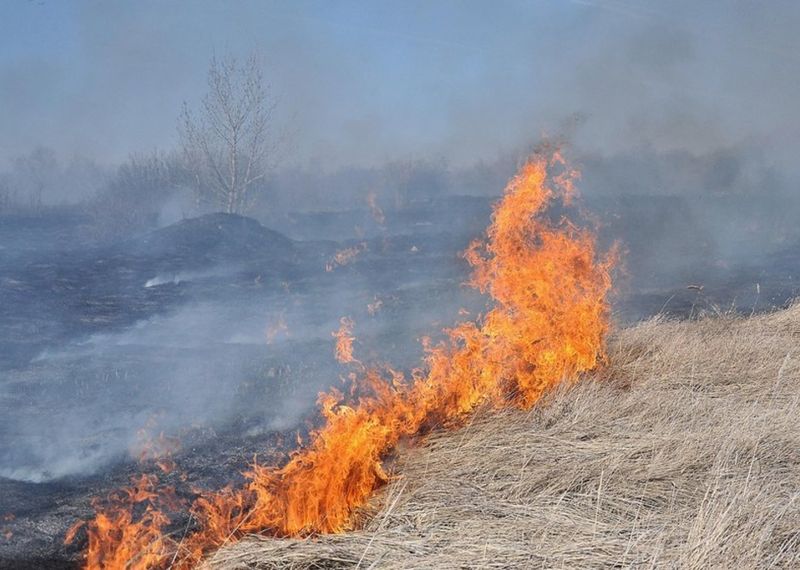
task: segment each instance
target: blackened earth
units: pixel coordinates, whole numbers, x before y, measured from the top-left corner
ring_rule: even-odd
[[[279,462],[316,420],[313,408],[318,391],[339,385],[350,369],[334,362],[331,334],[343,315],[356,321],[357,357],[370,363],[387,361],[404,370],[420,361],[420,338],[466,318],[475,318],[485,307],[485,300],[465,286],[469,269],[459,254],[489,223],[491,199],[450,196],[388,212],[381,224],[364,211],[289,214],[268,221],[273,230],[242,216],[215,214],[187,220],[131,239],[105,244],[81,239],[81,216],[3,218],[0,224],[0,545],[0,568],[72,568],[78,564],[85,534],[69,546],[62,543],[65,532],[75,521],[92,516],[92,497],[103,497],[144,470],[156,473],[189,501],[193,487],[211,489],[242,481],[241,474],[258,454],[259,462]],[[589,202],[599,221],[603,248],[620,241],[625,261],[614,297],[614,321],[624,324],[661,312],[684,317],[732,309],[750,313],[782,306],[796,295],[800,250],[793,235],[755,230],[738,234],[741,243],[720,243],[714,228],[707,228],[681,199],[628,197]],[[147,426],[182,440],[173,458],[179,467],[169,475],[133,459],[137,429]],[[350,263],[337,265],[335,253],[353,246],[360,252]],[[175,526],[190,524],[184,513],[175,515]]]

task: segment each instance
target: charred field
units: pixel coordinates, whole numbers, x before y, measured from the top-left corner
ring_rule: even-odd
[[[182,440],[173,458],[192,478],[178,482],[187,496],[192,485],[215,489],[235,481],[257,453],[264,460],[294,447],[297,432],[308,431],[317,392],[339,383],[340,371],[333,358],[331,333],[344,313],[352,315],[374,332],[363,339],[364,347],[389,347],[394,357],[411,363],[420,351],[412,331],[424,334],[431,315],[456,312],[462,260],[450,254],[467,244],[460,235],[382,237],[338,243],[332,240],[295,241],[241,216],[211,215],[177,224],[135,240],[89,249],[61,249],[65,234],[77,228],[61,223],[50,248],[11,251],[2,270],[3,406],[8,412],[0,422],[2,433],[0,495],[6,520],[0,559],[4,567],[74,566],[81,547],[66,548],[60,543],[73,520],[91,515],[90,499],[127,484],[144,467],[135,460],[143,440],[165,432]],[[355,245],[367,247],[357,263],[328,267],[337,251]]]
[[[601,0],[488,2],[128,0],[0,2],[0,569],[165,570],[480,568],[800,568],[800,362],[796,351],[800,327],[800,80],[800,2]]]
[[[140,236],[108,244],[80,243],[81,218],[18,222],[39,235],[35,248],[13,224],[3,226],[9,237],[0,269],[3,406],[8,412],[0,421],[0,514],[4,514],[0,566],[12,568],[77,568],[84,543],[63,544],[66,531],[77,521],[94,515],[92,500],[129,484],[132,476],[150,472],[188,501],[200,490],[242,484],[242,473],[254,460],[279,464],[317,422],[314,404],[317,392],[340,384],[348,369],[334,362],[332,334],[341,316],[348,315],[358,324],[358,353],[366,360],[410,367],[421,358],[419,339],[457,321],[460,309],[478,315],[484,299],[462,286],[469,273],[460,253],[489,220],[492,199],[455,197],[388,212],[381,225],[372,220],[368,211],[297,214],[273,221],[274,231],[250,218],[220,213],[191,219]],[[664,206],[657,201],[620,204],[613,200],[591,204],[601,217],[602,238],[609,243],[621,235],[630,261],[613,309],[618,328],[658,314],[687,318],[730,312],[732,306],[747,314],[775,309],[796,295],[792,278],[799,249],[785,244],[759,262],[717,263],[710,273],[708,260],[721,255],[690,220],[677,249],[684,248],[686,261],[669,286],[632,228],[640,228]],[[193,524],[187,513],[175,513],[171,532],[186,532]],[[174,466],[164,470],[145,455],[152,446]],[[254,559],[243,545],[240,554],[222,554],[225,561]],[[179,444],[158,448],[162,433]],[[359,253],[350,260],[336,255],[352,247]],[[327,567],[325,562],[308,562],[311,567]],[[344,227],[360,227],[358,237]],[[685,286],[702,282],[703,290]]]

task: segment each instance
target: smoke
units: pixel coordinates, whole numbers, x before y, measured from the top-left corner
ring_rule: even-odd
[[[410,238],[376,239],[352,263],[326,271],[325,264],[335,249],[324,243],[297,244],[310,256],[271,275],[282,262],[278,251],[264,253],[265,245],[250,241],[262,250],[240,265],[225,263],[192,270],[151,270],[164,262],[128,267],[130,287],[111,283],[110,296],[129,318],[160,297],[173,299],[166,310],[116,326],[107,325],[90,335],[75,319],[106,319],[116,311],[103,309],[92,318],[85,308],[67,306],[49,313],[49,319],[60,323],[61,332],[31,360],[22,352],[13,359],[11,338],[3,339],[11,362],[3,370],[0,397],[7,411],[0,422],[0,477],[37,482],[92,473],[109,465],[139,455],[143,427],[153,439],[161,433],[201,445],[218,434],[235,433],[246,439],[271,432],[301,428],[313,409],[317,393],[339,384],[344,369],[335,362],[332,333],[347,314],[356,321],[357,353],[373,359],[387,358],[386,347],[391,347],[393,362],[400,366],[417,361],[422,350],[417,339],[445,323],[452,323],[460,308],[476,302],[456,291],[464,269],[451,244]],[[216,247],[228,248],[236,242],[235,221],[213,216],[196,221],[188,232],[186,224],[169,228],[170,248],[181,242],[181,260],[207,257],[208,227],[222,225],[230,240]],[[112,256],[131,264],[145,243],[158,256],[159,235],[113,247]],[[77,262],[81,266],[97,264],[97,253]],[[54,295],[59,303],[71,305],[45,289],[36,295]],[[25,282],[26,276],[16,273],[10,280]],[[95,295],[84,302],[102,304]],[[195,242],[180,241],[189,234]]]
[[[5,116],[0,135],[0,189],[49,204],[82,201],[107,185],[110,170],[97,164],[118,164],[132,152],[176,147],[176,119],[183,102],[196,103],[202,96],[208,60],[215,53],[260,53],[279,104],[276,119],[293,127],[291,153],[271,179],[255,217],[295,238],[309,240],[297,255],[317,265],[259,280],[266,267],[206,264],[188,268],[159,263],[143,270],[127,257],[117,275],[135,274],[134,284],[157,310],[87,333],[67,313],[116,292],[74,281],[59,268],[35,287],[86,288],[68,308],[54,292],[46,299],[54,318],[31,335],[48,338],[34,360],[3,369],[0,397],[10,412],[1,422],[0,475],[35,481],[91,471],[128,454],[138,430],[155,415],[165,433],[238,425],[248,433],[294,427],[313,404],[315,393],[338,379],[330,335],[344,315],[356,320],[357,350],[386,358],[376,347],[388,345],[400,361],[413,361],[416,337],[453,321],[462,303],[474,309],[478,302],[452,292],[464,277],[456,253],[487,224],[490,204],[540,133],[565,140],[583,172],[582,192],[599,219],[605,242],[622,239],[633,292],[731,279],[733,268],[754,265],[797,240],[797,150],[800,145],[797,31],[800,5],[790,2],[758,3],[586,1],[468,6],[461,2],[353,3],[180,2],[92,3],[23,3],[5,8],[0,24],[0,101]],[[31,299],[18,285],[18,271],[38,263],[57,267],[60,249],[85,247],[78,231],[29,226],[3,230],[1,266],[4,291],[20,290],[14,300]],[[121,216],[142,205],[149,224],[167,225],[191,213],[186,195],[167,196],[158,183],[140,196],[127,194],[108,224],[119,230]],[[324,264],[337,249],[369,240],[363,261],[325,275]],[[387,218],[376,222],[366,201],[373,193]],[[178,290],[182,301],[163,310],[159,298]],[[137,227],[114,237],[122,242],[149,228]],[[11,347],[19,330],[8,325],[3,331]],[[268,340],[267,329],[277,321],[285,324]]]
[[[193,430],[225,430],[234,419],[243,422],[248,429],[288,428],[298,424],[301,414],[309,410],[315,391],[335,381],[336,373],[332,365],[314,377],[299,378],[287,371],[275,370],[292,366],[297,360],[286,354],[287,340],[283,337],[267,345],[266,326],[280,316],[264,306],[258,307],[220,300],[194,303],[170,313],[143,320],[120,332],[97,334],[86,339],[43,351],[28,367],[18,382],[4,382],[0,395],[5,401],[19,400],[20,382],[26,382],[29,399],[23,408],[9,408],[3,422],[6,433],[15,437],[0,449],[0,476],[37,481],[90,472],[111,462],[134,455],[138,431],[148,426],[152,434],[184,435]],[[293,340],[293,349],[324,351],[330,334],[323,325],[313,326],[299,322],[297,315],[283,313]],[[278,383],[298,383],[291,391]]]
[[[80,153],[116,163],[132,152],[175,144],[175,123],[182,101],[196,102],[202,93],[205,69],[213,52],[262,53],[267,75],[281,101],[279,114],[292,120],[296,135],[290,162],[303,165],[310,160],[332,167],[379,164],[389,159],[442,156],[459,166],[519,148],[544,131],[555,135],[569,127],[570,117],[583,117],[574,139],[581,148],[611,154],[649,144],[657,149],[708,152],[750,139],[775,148],[786,162],[797,143],[797,55],[795,36],[800,10],[793,2],[772,2],[767,10],[756,3],[698,2],[622,2],[600,0],[565,3],[504,4],[490,9],[458,3],[376,3],[365,10],[359,3],[280,3],[246,2],[223,8],[214,3],[140,3],[108,6],[86,3],[67,8],[51,2],[25,4],[7,9],[1,36],[8,45],[0,60],[0,105],[8,111],[0,139],[0,155],[10,159],[40,143],[49,144],[60,154]]]

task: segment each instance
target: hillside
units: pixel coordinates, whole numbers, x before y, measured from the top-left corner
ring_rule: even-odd
[[[800,305],[780,312],[747,318],[722,316],[692,321],[653,320],[618,333],[611,339],[609,365],[602,374],[554,393],[529,413],[484,413],[462,430],[430,436],[422,446],[404,450],[394,467],[395,479],[374,502],[374,510],[361,529],[349,533],[302,540],[249,539],[218,552],[208,563],[213,568],[228,570],[243,568],[542,568],[655,567],[706,568],[786,568],[800,565],[800,355],[796,349],[800,328]]]

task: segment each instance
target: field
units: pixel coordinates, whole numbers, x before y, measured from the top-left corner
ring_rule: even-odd
[[[338,384],[347,370],[334,362],[332,333],[344,315],[355,319],[358,358],[406,367],[420,360],[419,338],[454,323],[463,307],[474,317],[486,302],[462,286],[469,272],[459,253],[486,225],[492,200],[455,197],[388,213],[381,227],[366,212],[299,214],[273,224],[281,233],[239,216],[211,215],[184,221],[153,232],[112,243],[82,242],[80,218],[6,220],[0,227],[4,255],[0,262],[0,400],[6,411],[0,422],[0,568],[74,568],[85,543],[63,544],[65,531],[77,520],[93,516],[91,501],[127,484],[139,471],[154,472],[191,500],[192,488],[215,489],[240,480],[255,453],[263,461],[285,461],[284,451],[294,446],[295,433],[313,423],[316,392]],[[672,244],[682,260],[680,272],[654,252],[639,230],[662,209],[688,219],[678,202],[642,202],[621,210],[616,203],[592,204],[604,222],[601,242],[622,241],[625,266],[615,285],[613,308],[616,325],[605,391],[632,377],[622,355],[635,330],[624,327],[661,311],[684,319],[704,312],[718,314],[733,303],[745,314],[766,310],[797,294],[794,278],[798,247],[795,241],[775,242],[769,256],[726,256],[700,247],[702,235],[688,227]],[[166,476],[156,465],[137,463],[141,429],[181,438],[181,447],[172,454],[179,470]],[[503,422],[516,426],[521,418],[498,419],[489,414],[484,436],[498,449],[493,465],[511,464],[533,452],[505,451]],[[415,450],[397,459],[408,464],[394,466],[407,485],[421,481],[414,469]],[[603,412],[609,417],[626,417],[629,433],[637,433],[640,417],[625,410]],[[326,270],[338,251],[361,250],[352,261]],[[519,435],[535,442],[541,429],[533,418]],[[603,428],[595,415],[578,420],[587,432]],[[449,485],[445,475],[431,472],[425,483]],[[189,524],[185,512],[172,520],[177,533]],[[348,228],[366,228],[360,238],[343,231]],[[609,478],[604,472],[600,507]],[[705,284],[702,290],[686,288],[686,284]],[[611,390],[608,396],[619,399],[623,393]],[[680,325],[658,325],[661,332]]]
[[[398,454],[392,482],[376,499],[359,528],[346,534],[299,540],[279,540],[255,537],[218,552],[207,564],[221,570],[245,568],[597,568],[601,567],[712,568],[791,568],[800,563],[800,359],[796,348],[800,325],[800,305],[771,314],[746,317],[725,315],[689,321],[654,319],[616,333],[611,340],[608,366],[600,373],[551,394],[530,413],[485,411],[457,432],[438,433]]]
[[[584,0],[565,2],[212,2],[0,2],[0,175],[0,570],[155,570],[569,568],[800,569],[800,209],[799,3]]]

